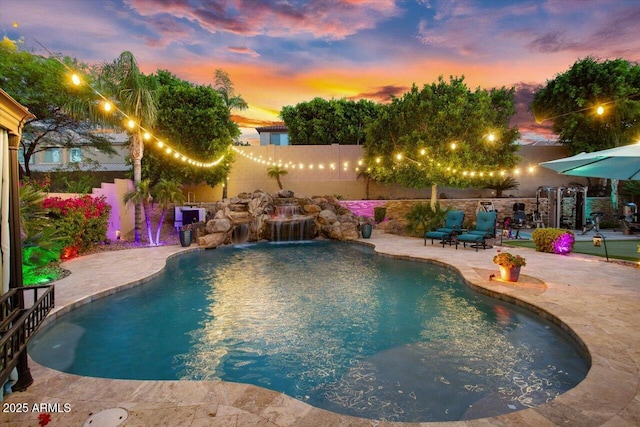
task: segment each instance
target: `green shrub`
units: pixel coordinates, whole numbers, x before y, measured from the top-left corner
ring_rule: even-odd
[[[532,232],[532,238],[535,245],[536,251],[551,253],[560,253],[565,254],[570,252],[573,250],[575,239],[574,233],[570,230],[555,228],[538,228]]]
[[[374,219],[376,223],[380,223],[385,219],[386,213],[386,207],[380,206],[376,207],[374,207]]]
[[[408,221],[407,226],[407,230],[411,235],[423,237],[425,232],[433,230],[443,225],[449,208],[443,210],[438,202],[436,202],[434,210],[429,203],[415,203],[409,212],[406,214],[405,219]]]
[[[74,249],[70,253],[81,253],[90,249],[94,244],[105,240],[111,207],[105,201],[104,197],[96,198],[86,195],[78,198],[64,199],[57,197],[44,199],[44,207],[50,210],[49,214],[55,227],[63,237],[65,246]],[[65,252],[70,252],[63,250],[63,259]]]

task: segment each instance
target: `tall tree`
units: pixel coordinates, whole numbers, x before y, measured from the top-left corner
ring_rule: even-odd
[[[291,144],[312,145],[328,145],[332,144],[353,145],[359,145],[364,143],[366,138],[365,125],[377,115],[377,105],[371,101],[365,100],[355,101],[343,99],[335,100],[325,100],[321,98],[315,98],[310,101],[300,103],[294,106],[286,106],[281,109],[280,116],[288,127]]]
[[[214,89],[219,93],[223,100],[223,101],[230,113],[232,109],[243,110],[248,108],[247,102],[243,99],[241,95],[236,94],[234,86],[227,72],[221,69],[216,69],[214,79]]]
[[[416,85],[400,98],[394,98],[390,104],[381,106],[379,115],[367,128],[367,141],[365,145],[365,159],[369,172],[374,179],[381,182],[398,183],[408,187],[419,188],[431,187],[431,206],[436,207],[438,185],[457,187],[472,187],[477,181],[505,171],[517,164],[515,139],[519,136],[517,129],[508,127],[509,118],[514,114],[513,89],[504,88],[487,90],[478,88],[474,92],[467,88],[463,78],[451,78],[448,83],[440,77],[437,82],[419,89]]]
[[[217,164],[206,167],[199,167],[186,163],[175,157],[175,153],[167,153],[165,148],[158,148],[155,143],[152,149],[148,150],[143,160],[142,165],[145,177],[150,179],[154,185],[162,179],[174,180],[184,184],[196,184],[204,182],[212,186],[222,183],[227,175],[233,159],[231,147],[233,141],[240,133],[238,127],[230,118],[229,111],[216,91],[210,86],[196,85],[178,78],[166,70],[158,70],[154,77],[158,84],[158,105],[156,125],[154,129],[154,135],[188,157],[207,163],[220,160]]]
[[[237,95],[233,84],[227,72],[221,69],[216,69],[214,77],[214,88],[222,98],[230,114],[233,109],[243,110],[248,109],[248,105],[241,95]],[[226,200],[228,189],[228,176],[225,176],[223,190],[222,198]]]
[[[155,122],[157,111],[157,102],[155,98],[156,83],[154,79],[144,75],[139,69],[134,55],[128,51],[123,51],[117,59],[110,63],[103,64],[99,80],[102,87],[116,98],[121,110],[136,122],[131,134],[130,152],[133,165],[133,176],[134,186],[138,187],[142,181],[142,168],[141,163],[144,152],[143,134],[140,127],[151,129]],[[139,231],[141,224],[141,207],[138,203],[135,207],[135,242],[139,243],[140,239]]]
[[[76,148],[91,146],[107,153],[115,153],[111,145],[113,141],[107,136],[96,132],[97,127],[104,122],[103,117],[96,114],[94,106],[95,94],[88,86],[76,87],[71,83],[71,77],[65,65],[78,70],[89,71],[86,66],[78,63],[76,59],[64,57],[60,59],[36,55],[22,49],[22,44],[4,37],[0,44],[0,87],[20,103],[28,108],[36,117],[28,121],[25,125],[20,143],[23,157],[21,171],[24,176],[31,176],[30,163],[36,153],[51,149]]]
[[[535,93],[531,108],[537,121],[551,120],[553,131],[559,135],[559,142],[569,147],[572,153],[591,152],[631,144],[640,132],[640,65],[621,59],[600,61],[590,57],[575,62],[569,70],[556,76]],[[615,209],[617,204],[617,180],[613,184],[612,199]],[[603,107],[599,112],[598,107]]]

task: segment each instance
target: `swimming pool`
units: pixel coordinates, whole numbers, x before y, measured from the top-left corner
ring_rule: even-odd
[[[163,275],[145,285],[90,304],[64,316],[37,335],[30,349],[31,356],[42,365],[81,375],[114,378],[159,379],[214,379],[250,383],[283,392],[318,407],[356,416],[399,421],[456,420],[494,415],[540,404],[573,387],[586,375],[588,364],[572,341],[554,326],[512,306],[481,296],[468,289],[454,271],[437,266],[377,256],[367,247],[333,242],[315,242],[307,244],[257,245],[195,252],[170,260]]]

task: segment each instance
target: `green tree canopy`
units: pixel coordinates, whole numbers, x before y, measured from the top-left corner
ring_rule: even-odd
[[[25,124],[20,144],[23,150],[24,175],[30,176],[29,162],[35,153],[54,148],[67,148],[91,146],[108,153],[116,153],[111,146],[112,140],[105,134],[96,133],[96,129],[103,120],[95,114],[95,95],[88,85],[77,87],[71,83],[70,73],[64,64],[73,69],[88,72],[88,67],[69,57],[58,59],[36,55],[22,49],[22,45],[5,37],[0,43],[0,87],[20,103],[28,108],[36,117]]]
[[[514,90],[504,88],[487,90],[479,88],[472,92],[464,82],[464,78],[451,78],[448,83],[440,77],[438,81],[421,89],[415,85],[400,98],[394,98],[390,104],[382,106],[377,119],[371,122],[367,129],[367,141],[365,145],[365,161],[372,177],[379,182],[395,183],[414,188],[432,187],[432,205],[436,201],[437,185],[456,187],[480,186],[480,181],[498,175],[505,174],[518,163],[518,158],[515,154],[517,147],[514,143],[519,135],[518,129],[508,127],[509,119],[515,112],[513,100]]]
[[[353,145],[363,144],[366,138],[365,131],[366,123],[377,116],[377,105],[371,101],[365,100],[355,101],[343,99],[335,100],[325,100],[321,98],[315,98],[308,102],[303,102],[293,106],[286,106],[281,109],[280,116],[288,127],[290,141],[292,145],[328,145],[332,144]]]
[[[567,71],[558,75],[536,92],[531,107],[537,121],[551,120],[553,131],[559,135],[559,142],[570,147],[571,153],[589,152],[626,145],[634,141],[640,132],[640,65],[621,59],[598,61],[590,56],[578,61]],[[603,115],[598,114],[597,110],[599,106],[603,106]]]
[[[232,153],[230,149],[233,139],[239,135],[239,130],[236,124],[230,119],[229,110],[217,92],[209,86],[196,85],[180,79],[166,70],[159,70],[155,76],[159,85],[158,94],[158,108],[154,133],[156,137],[171,143],[172,147],[190,157],[206,163],[225,157],[214,167],[198,167],[182,162],[171,154],[167,154],[165,150],[154,146],[147,151],[142,161],[143,175],[154,184],[162,179],[175,180],[185,184],[205,182],[213,186],[223,181],[229,170],[232,160]]]

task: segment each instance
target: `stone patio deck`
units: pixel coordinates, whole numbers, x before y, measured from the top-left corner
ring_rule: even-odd
[[[640,364],[640,269],[607,262],[600,258],[579,255],[561,256],[540,253],[524,248],[508,249],[527,258],[523,284],[508,284],[489,280],[489,274],[497,271],[492,261],[495,249],[477,251],[422,243],[422,239],[395,236],[374,231],[373,238],[361,242],[375,246],[376,251],[389,256],[431,260],[456,267],[471,285],[502,299],[514,299],[523,305],[569,327],[585,345],[592,359],[592,367],[585,380],[576,387],[547,404],[497,417],[446,423],[425,423],[405,425],[494,426],[640,426],[639,368]],[[61,373],[29,361],[35,383],[26,391],[7,396],[2,404],[27,403],[30,410],[26,413],[0,412],[0,427],[38,425],[37,414],[31,410],[34,403],[70,404],[70,412],[52,413],[52,426],[81,426],[92,416],[106,409],[120,407],[129,411],[125,426],[370,426],[402,425],[343,416],[310,406],[280,393],[250,385],[215,381],[147,381],[98,379]],[[56,283],[56,309],[49,317],[53,319],[75,307],[106,295],[143,283],[162,270],[168,257],[190,250],[175,245],[95,254],[76,259],[63,264],[72,274]],[[91,426],[101,425],[97,418]]]

